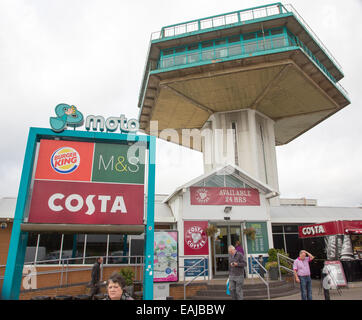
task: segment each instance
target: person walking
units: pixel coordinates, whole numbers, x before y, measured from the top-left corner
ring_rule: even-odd
[[[310,275],[311,275],[310,269],[309,262],[313,260],[315,257],[305,250],[301,250],[298,258],[294,260],[293,266],[293,270],[296,282],[300,283],[301,295],[301,300],[312,300],[312,284]]]
[[[100,282],[99,284],[100,278],[100,267],[103,261],[103,257],[99,257],[93,266],[91,274],[91,282],[90,284],[91,288],[91,292],[90,294],[93,300],[94,295],[100,293]]]
[[[232,299],[235,300],[243,300],[243,295],[242,288],[244,281],[244,267],[246,266],[246,262],[242,254],[236,250],[234,246],[229,246],[228,250],[229,252],[229,287]]]
[[[126,285],[126,281],[125,280],[119,273],[115,272],[110,276],[110,277],[107,282],[107,295],[105,299],[103,300],[134,300],[124,289]]]

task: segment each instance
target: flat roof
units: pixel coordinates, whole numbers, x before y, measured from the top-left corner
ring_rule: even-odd
[[[362,220],[362,208],[352,207],[330,207],[308,206],[271,206],[270,211],[271,219],[272,223],[318,223],[339,220]]]

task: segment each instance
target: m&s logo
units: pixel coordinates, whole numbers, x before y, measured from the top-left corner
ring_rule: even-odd
[[[57,149],[52,155],[50,160],[51,164],[51,167],[57,172],[63,174],[68,174],[73,172],[79,167],[80,161],[80,156],[78,152],[78,151],[73,148],[69,147],[64,147]]]

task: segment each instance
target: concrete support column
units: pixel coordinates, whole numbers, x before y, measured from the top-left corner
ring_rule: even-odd
[[[204,127],[202,150],[204,155],[204,169],[205,173],[209,172],[215,169],[228,164],[237,165],[251,176],[278,191],[279,191],[275,146],[274,121],[252,109],[245,109],[232,112],[216,113],[212,115]],[[271,201],[276,204],[278,203],[278,198]],[[231,129],[235,127],[235,132]]]

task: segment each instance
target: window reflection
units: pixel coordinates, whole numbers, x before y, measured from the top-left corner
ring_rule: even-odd
[[[41,233],[37,255],[37,262],[44,260],[45,260],[47,264],[54,264],[58,263],[59,265],[61,241],[62,235],[63,234],[57,233]]]
[[[91,264],[95,263],[97,257],[105,257],[106,255],[107,241],[107,235],[105,234],[87,234],[86,249],[86,257],[91,257],[93,258],[86,259],[85,263],[87,264]]]
[[[36,260],[38,264],[59,264],[62,260],[67,264],[94,264],[95,258],[100,256],[105,257],[104,263],[113,264],[123,264],[128,263],[128,259],[130,243],[130,236],[119,234],[114,234],[110,235],[104,234],[74,234],[68,233],[64,234],[58,233],[40,233],[30,232],[28,236],[27,246],[25,258],[25,262],[33,263]]]
[[[70,234],[64,234],[63,241],[62,255],[61,258],[64,259],[70,259],[68,264],[83,264],[84,242],[85,238],[84,235]]]

